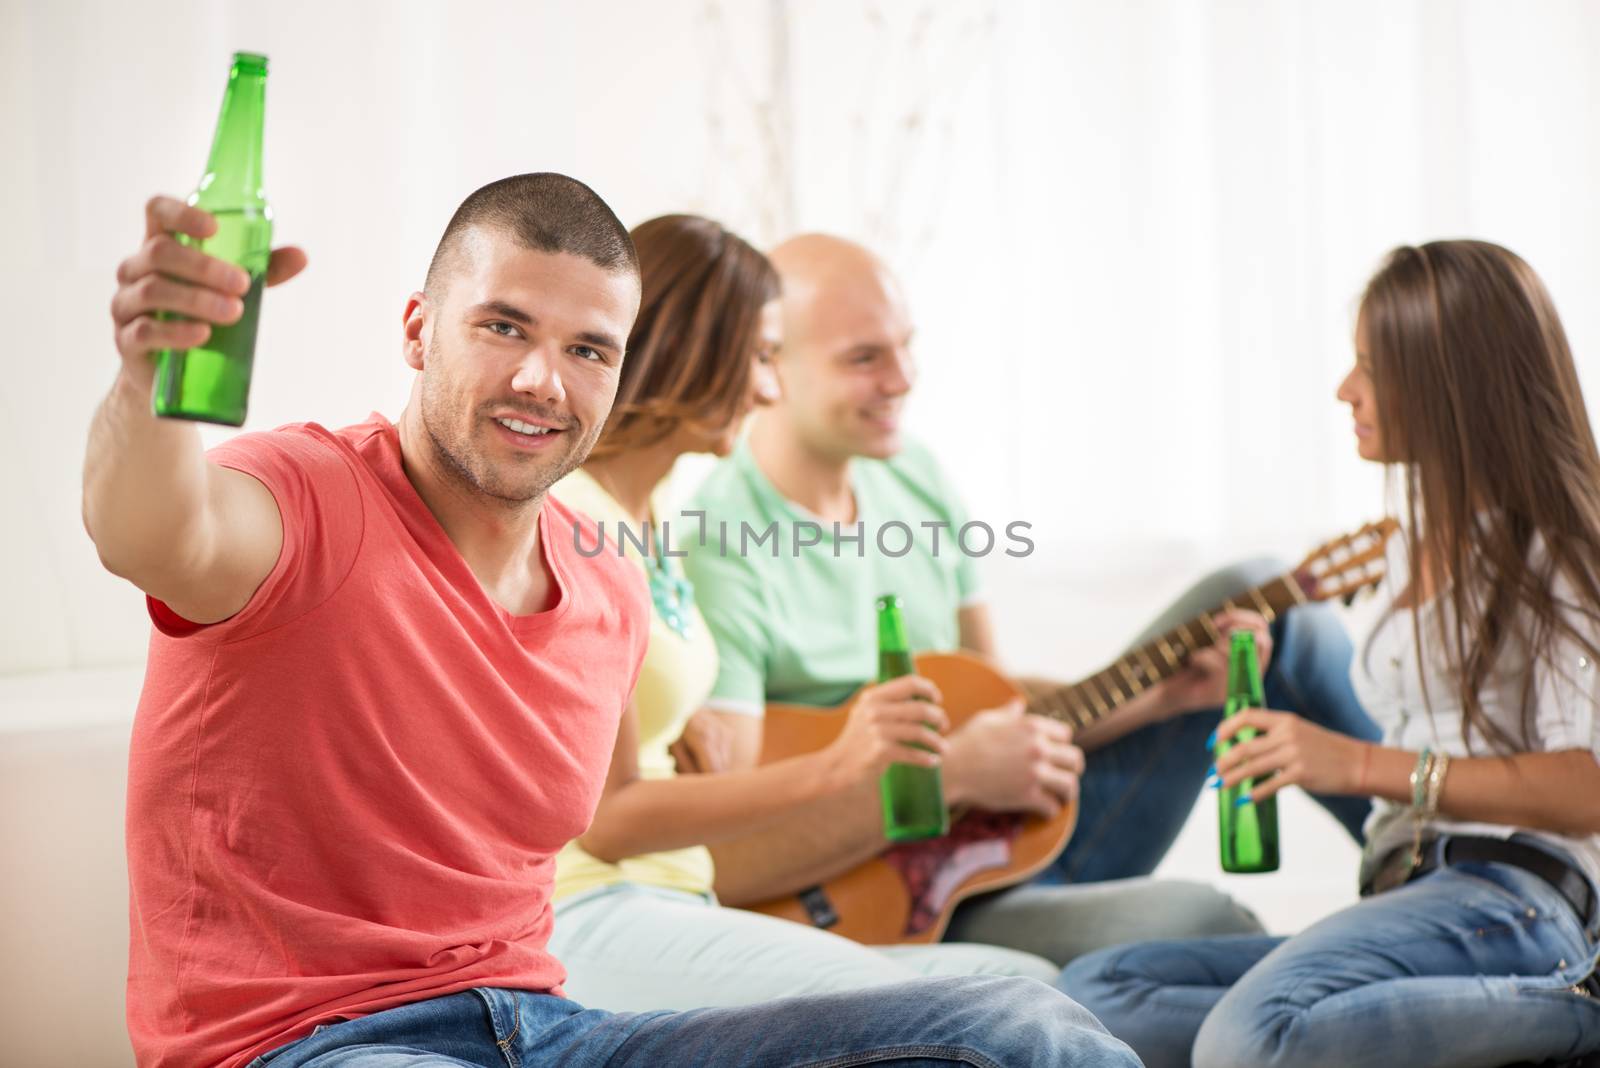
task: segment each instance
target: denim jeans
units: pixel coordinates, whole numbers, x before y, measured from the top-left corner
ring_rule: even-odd
[[[485,987],[422,1001],[332,1025],[257,1058],[249,1068],[433,1068],[440,1065],[487,1068],[635,1066],[719,1066],[844,1068],[867,1064],[983,1066],[989,1068],[1064,1066],[1134,1068],[1139,1062],[1125,1044],[1109,1035],[1088,1013],[1046,985],[1034,979],[973,977],[923,980],[855,992],[782,999],[751,1007],[613,1014],[550,995]]]
[[[1572,988],[1593,972],[1600,950],[1592,924],[1587,931],[1566,900],[1541,878],[1509,864],[1491,863],[1441,867],[1399,888],[1364,899],[1290,938],[1248,936],[1146,943],[1103,950],[1081,958],[1064,970],[1059,985],[1137,1050],[1149,1068],[1253,1068],[1257,1066],[1397,1068],[1491,1068],[1512,1062],[1568,1059],[1600,1050],[1600,1000]]]
[[[1082,782],[1077,830],[1061,855],[1034,880],[1034,884],[1089,883],[1151,874],[1176,840],[1203,786],[1212,757],[1204,742],[1220,722],[1221,710],[1211,708],[1147,726],[1090,753]],[[1327,728],[1370,741],[1378,741],[1382,733],[1364,712],[1348,681],[1353,646],[1341,622],[1329,605],[1310,603],[1282,615],[1271,626],[1275,649],[1263,681],[1268,707],[1297,713]],[[1132,644],[1138,645],[1248,589],[1285,573],[1281,562],[1258,558],[1218,571],[1193,586],[1156,619]],[[1363,798],[1312,795],[1359,841],[1371,802]]]

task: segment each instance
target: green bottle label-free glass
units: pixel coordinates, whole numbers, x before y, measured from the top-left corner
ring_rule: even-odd
[[[948,811],[944,802],[940,769],[893,762],[879,778],[886,837],[893,841],[910,841],[941,836],[949,831]],[[879,647],[878,683],[915,673],[899,597],[887,595],[877,600]]]
[[[1245,779],[1235,786],[1219,790],[1219,842],[1221,867],[1229,873],[1265,873],[1279,868],[1278,828],[1275,796],[1259,803],[1238,800],[1249,797],[1256,784],[1254,779]],[[1244,709],[1265,707],[1264,693],[1254,635],[1246,630],[1232,634],[1229,660],[1227,697],[1224,709],[1224,720]],[[1256,736],[1255,730],[1244,728],[1230,741],[1218,743],[1215,756],[1219,758],[1235,744],[1241,744]]]
[[[243,299],[244,311],[235,324],[215,325],[205,345],[188,350],[165,350],[157,354],[152,406],[157,416],[196,420],[234,426],[242,425],[246,415],[261,297],[270,251],[273,226],[271,210],[262,189],[262,153],[266,57],[241,51],[234,56],[205,176],[187,202],[212,214],[217,221],[217,233],[202,241],[180,236],[183,243],[244,268],[252,282]]]

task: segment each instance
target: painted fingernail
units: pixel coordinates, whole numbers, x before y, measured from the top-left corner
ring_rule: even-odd
[[[1205,743],[1207,749],[1213,749],[1215,746],[1217,738],[1217,733],[1214,729],[1208,737]]]
[[[1216,790],[1220,788],[1222,780],[1216,775],[1214,774],[1207,778],[1206,785],[1211,789]]]
[[[1209,765],[1206,771],[1208,777],[1217,777],[1217,769],[1215,763]]]
[[[1235,807],[1243,807],[1251,803],[1251,799],[1249,795],[1242,795],[1235,801]]]

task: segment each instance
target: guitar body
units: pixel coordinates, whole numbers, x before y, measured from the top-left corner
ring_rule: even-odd
[[[940,940],[955,905],[968,896],[1016,884],[1038,873],[1060,853],[1069,839],[1077,818],[1074,804],[1051,819],[974,811],[955,817],[949,836],[894,845],[882,854],[805,894],[750,906],[755,911],[826,929],[865,944],[930,943]],[[1023,696],[1014,684],[981,660],[965,654],[922,654],[915,658],[917,672],[937,685],[953,730],[979,712]],[[777,704],[768,706],[763,729],[762,764],[817,750],[831,743],[844,729],[850,702],[833,709]]]

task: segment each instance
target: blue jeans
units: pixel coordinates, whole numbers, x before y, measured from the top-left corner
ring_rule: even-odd
[[[1242,936],[1146,943],[1097,951],[1067,966],[1058,984],[1134,1047],[1149,1068],[1254,1068],[1258,1066],[1397,1068],[1491,1068],[1512,1062],[1568,1059],[1600,1050],[1600,1000],[1571,989],[1595,969],[1600,945],[1563,898],[1542,879],[1515,866],[1492,863],[1445,866],[1396,889],[1362,900],[1290,938]]]
[[[1220,722],[1221,709],[1211,709],[1149,725],[1090,753],[1083,778],[1077,830],[1060,856],[1033,881],[1037,884],[1085,883],[1147,875],[1154,871],[1180,832],[1204,783],[1212,757],[1204,742]],[[1271,624],[1275,650],[1263,681],[1269,708],[1294,712],[1325,727],[1374,742],[1382,733],[1361,708],[1348,680],[1353,647],[1341,621],[1328,605],[1312,604],[1295,608]],[[1133,644],[1137,645],[1286,570],[1280,562],[1259,558],[1216,572],[1195,585],[1161,614]],[[1313,795],[1359,841],[1371,803],[1365,798]]]
[[[490,1068],[634,1066],[719,1066],[844,1068],[855,1065],[1066,1066],[1136,1068],[1138,1061],[1125,1044],[1109,1035],[1088,1013],[1040,981],[1016,978],[970,977],[924,980],[847,993],[781,999],[750,1007],[612,1014],[550,995],[486,987],[417,1002],[327,1027],[257,1058],[249,1068],[434,1068],[439,1065]]]

